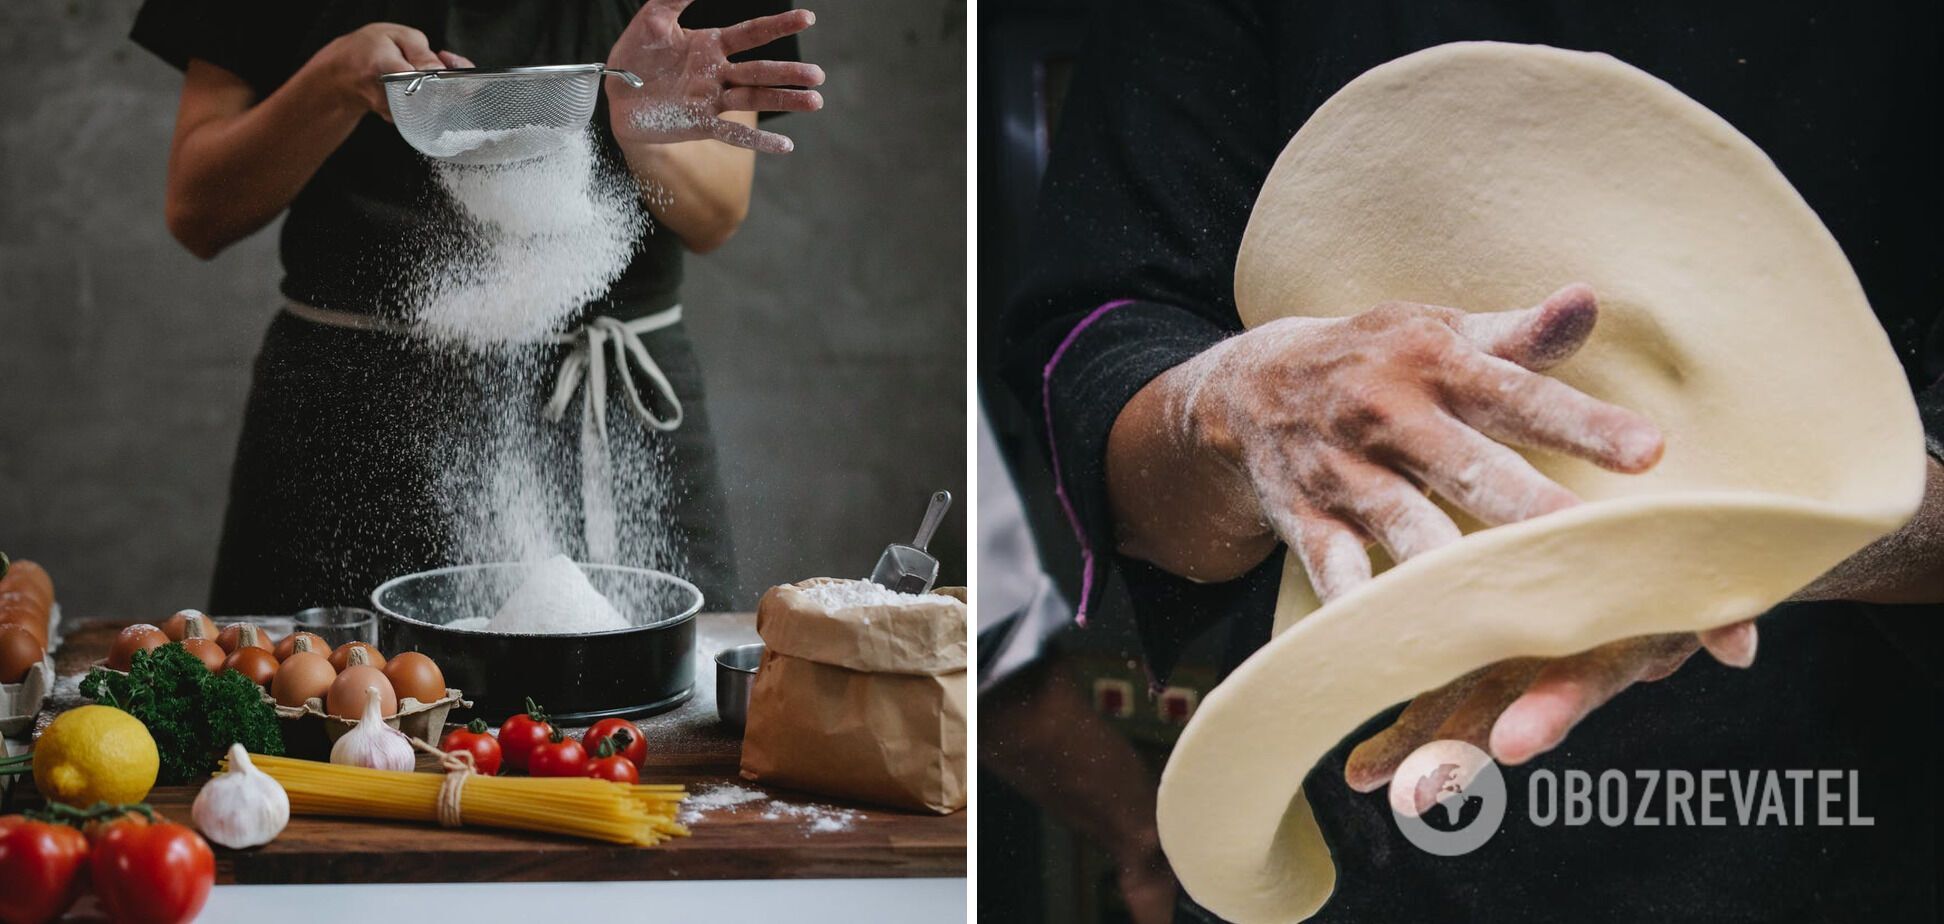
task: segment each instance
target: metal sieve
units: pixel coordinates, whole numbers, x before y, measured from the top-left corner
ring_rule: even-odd
[[[401,135],[413,148],[434,159],[472,165],[508,163],[544,155],[559,149],[588,123],[597,102],[602,76],[615,76],[638,88],[643,82],[632,73],[600,64],[422,70],[382,75],[392,119]]]

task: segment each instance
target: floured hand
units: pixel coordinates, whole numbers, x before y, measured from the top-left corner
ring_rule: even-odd
[[[1639,414],[1595,399],[1538,372],[1570,357],[1590,335],[1599,311],[1591,288],[1570,284],[1531,309],[1475,314],[1434,306],[1390,302],[1348,319],[1285,318],[1227,340],[1152,381],[1120,414],[1108,444],[1109,491],[1124,552],[1197,580],[1231,580],[1263,560],[1280,538],[1297,554],[1320,598],[1327,602],[1371,579],[1370,542],[1379,543],[1400,562],[1458,540],[1460,529],[1427,495],[1427,488],[1488,525],[1520,521],[1574,505],[1577,497],[1536,470],[1507,444],[1565,452],[1618,472],[1642,472],[1658,462],[1664,446],[1658,428]]]
[[[727,57],[806,30],[816,21],[813,13],[803,9],[757,18],[720,29],[685,29],[677,19],[693,0],[648,0],[613,47],[606,62],[609,67],[626,69],[642,79],[644,85],[636,89],[617,79],[608,82],[613,132],[624,142],[664,143],[710,139],[766,153],[788,153],[794,146],[788,137],[721,117],[725,112],[812,111],[822,108],[822,95],[805,87],[821,86],[824,80],[823,70],[814,64],[777,61],[730,62]]]

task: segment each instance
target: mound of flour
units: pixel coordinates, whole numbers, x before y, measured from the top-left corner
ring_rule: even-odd
[[[960,604],[956,598],[936,593],[914,594],[898,592],[867,580],[825,582],[798,589],[819,606],[829,610],[868,606],[906,606],[922,604]]]
[[[501,606],[484,627],[489,631],[513,633],[585,633],[627,628],[632,624],[609,600],[593,587],[579,566],[565,555],[556,555],[532,566],[525,580]]]

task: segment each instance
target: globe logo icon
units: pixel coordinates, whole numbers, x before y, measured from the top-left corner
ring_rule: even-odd
[[[1420,747],[1400,764],[1390,783],[1388,795],[1393,817],[1402,835],[1420,849],[1437,856],[1459,856],[1469,853],[1490,840],[1501,826],[1507,809],[1507,789],[1501,770],[1486,752],[1468,743],[1455,740],[1437,740]]]

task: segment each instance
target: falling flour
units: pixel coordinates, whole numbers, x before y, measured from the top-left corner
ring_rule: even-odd
[[[906,606],[924,604],[960,604],[956,598],[936,593],[914,594],[897,592],[870,581],[829,581],[798,588],[815,603],[826,610],[833,610],[870,606]]]
[[[612,387],[608,381],[584,383],[559,422],[545,419],[540,411],[563,359],[558,336],[571,333],[628,267],[650,225],[641,185],[617,158],[598,151],[592,128],[566,132],[528,125],[520,128],[446,132],[429,147],[462,159],[532,150],[537,156],[511,163],[478,166],[435,160],[429,164],[439,198],[429,206],[449,216],[416,239],[413,265],[404,282],[405,306],[426,347],[451,359],[427,393],[463,395],[434,429],[411,435],[422,455],[435,514],[444,520],[445,563],[538,562],[563,554],[579,561],[629,564],[685,574],[680,535],[670,528],[673,491],[668,437],[648,431],[610,396],[607,434],[581,433],[582,409],[589,387]],[[469,618],[449,623],[456,628],[496,629],[498,599],[471,601]],[[591,465],[578,448],[603,437],[611,448],[606,466]],[[613,627],[603,613],[579,629],[545,626],[501,631],[587,631]],[[629,611],[650,619],[655,608],[628,600]],[[558,613],[564,627],[581,624]]]
[[[540,339],[563,330],[585,304],[603,295],[627,267],[646,228],[646,214],[631,176],[599,162],[590,130],[566,133],[529,126],[521,129],[447,133],[455,150],[466,144],[517,143],[521,132],[543,131],[556,136],[545,155],[510,163],[478,166],[440,161],[433,163],[433,177],[462,217],[458,240],[430,249],[409,286],[413,317],[427,337],[485,347]]]
[[[693,824],[709,812],[762,802],[760,818],[772,821],[786,819],[800,821],[804,834],[849,831],[864,815],[858,811],[827,806],[790,803],[771,798],[766,793],[732,784],[717,784],[695,791],[684,800],[679,818],[683,824]]]

